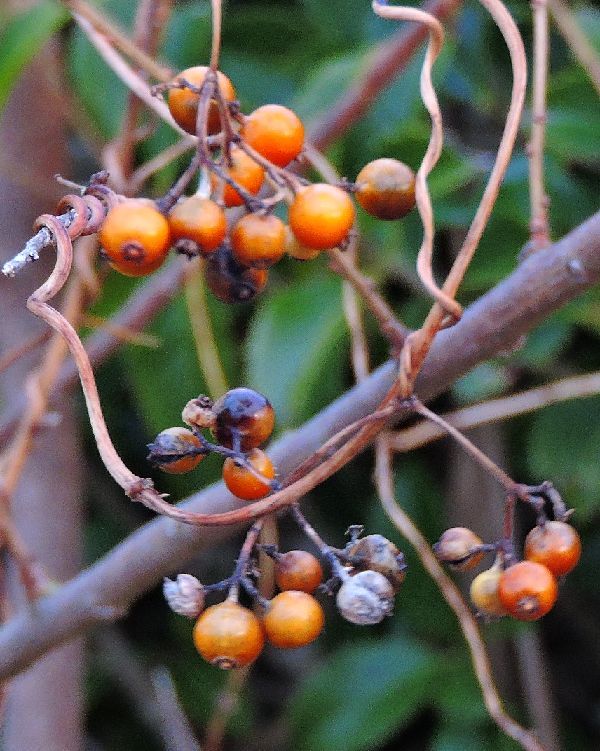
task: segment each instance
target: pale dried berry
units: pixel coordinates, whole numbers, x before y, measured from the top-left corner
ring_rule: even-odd
[[[204,590],[202,585],[195,576],[187,574],[179,574],[175,581],[165,578],[163,582],[163,594],[170,608],[177,614],[191,618],[197,618],[204,608]]]
[[[353,565],[379,572],[387,578],[397,593],[406,575],[406,565],[403,554],[399,550],[391,541],[379,534],[371,534],[352,542],[347,546],[346,551],[352,558]]]
[[[379,622],[392,613],[394,601],[394,590],[391,584],[383,574],[370,570],[360,572],[346,580],[338,592],[336,599],[337,606],[341,614],[346,620],[359,625],[372,625]]]
[[[213,410],[213,401],[208,397],[200,394],[200,396],[187,402],[182,412],[182,420],[188,425],[200,429],[213,428],[215,421],[215,414]]]
[[[482,548],[483,542],[471,529],[460,527],[456,527],[445,530],[439,540],[433,547],[434,552],[438,560],[446,563],[456,570],[463,571],[473,568],[481,561],[484,555]]]

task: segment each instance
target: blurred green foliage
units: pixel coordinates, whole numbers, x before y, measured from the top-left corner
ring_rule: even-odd
[[[231,728],[231,748],[324,751],[406,748],[451,751],[516,748],[498,733],[486,714],[455,619],[409,549],[410,570],[393,619],[370,632],[344,624],[332,609],[324,638],[297,658],[269,652],[259,663]],[[298,425],[352,385],[340,285],[322,259],[311,263],[284,262],[272,272],[268,289],[256,302],[233,309],[211,298],[209,304],[224,369],[232,385],[247,384],[265,392],[276,407],[279,433]],[[244,112],[269,101],[288,104],[310,123],[329,110],[370,63],[374,48],[397,30],[373,16],[368,0],[290,0],[283,2],[240,0],[225,5],[221,68],[233,79]],[[483,9],[468,2],[448,26],[448,40],[434,75],[447,126],[444,153],[430,180],[438,233],[437,272],[443,275],[476,208],[494,157],[511,88],[509,61],[500,36]],[[576,511],[587,551],[573,586],[567,581],[560,599],[582,607],[600,555],[599,400],[559,404],[515,423],[519,430],[503,431],[512,468],[524,482],[552,478]],[[101,389],[117,404],[128,403],[131,412],[107,409],[117,441],[143,469],[144,444],[163,428],[178,423],[182,403],[207,389],[197,363],[184,300],[179,297],[148,327],[162,342],[158,351],[127,346],[100,373]],[[594,88],[554,29],[548,102],[546,176],[553,236],[560,237],[597,208],[600,163],[600,109]],[[544,323],[517,352],[483,365],[458,381],[442,402],[446,408],[599,367],[600,297],[593,291]],[[428,143],[429,122],[417,92],[422,52],[328,152],[340,173],[352,178],[367,161],[385,154],[417,167]],[[165,663],[172,669],[186,712],[199,729],[207,721],[223,677],[200,663],[191,646],[189,625],[171,615],[155,593],[140,604],[125,627],[151,663]],[[518,252],[528,238],[527,138],[530,118],[527,111],[517,147],[495,211],[461,292],[465,304],[478,297],[514,268]],[[378,223],[359,211],[362,265],[379,283],[400,316],[411,325],[419,324],[430,305],[415,281],[414,261],[422,233],[417,215],[398,225]],[[76,27],[64,29],[65,63],[82,142],[90,160],[97,144],[113,137],[119,129],[127,92]],[[361,522],[397,541],[397,535],[378,506],[371,486],[369,457],[363,457],[311,495],[309,509],[333,544],[341,545],[347,524]],[[398,499],[432,541],[443,530],[452,499],[443,497],[448,457],[435,447],[403,459],[397,479]],[[48,1],[0,26],[0,105],[27,61],[67,19],[58,5]],[[159,56],[176,70],[208,61],[210,42],[209,2],[177,2]],[[141,721],[131,715],[125,725],[115,723],[111,680],[100,673],[90,684],[90,729],[106,749],[151,748],[153,741],[134,729]],[[557,692],[558,720],[570,751],[599,746],[600,734],[597,707],[600,684],[589,681],[576,700]],[[559,613],[541,626],[554,649],[547,655],[555,686],[569,669],[568,644],[581,636],[581,627]],[[91,560],[118,542],[132,520],[115,521],[105,505],[91,504],[87,546]],[[111,273],[94,312],[109,316],[133,292],[136,282]],[[210,459],[189,479],[160,478],[160,485],[180,497],[216,478],[220,467]],[[589,38],[600,52],[600,12],[590,4],[578,3],[577,16]],[[177,138],[162,124],[139,149],[138,159],[148,159]],[[136,4],[109,0],[96,4],[129,29]],[[146,190],[164,193],[183,164],[182,160],[160,172]],[[236,549],[225,546],[206,562],[201,575],[233,562]],[[489,626],[491,644],[506,645],[516,632],[509,624]],[[527,42],[531,37],[529,5],[510,2]],[[386,357],[384,342],[368,321],[375,364]],[[512,710],[525,717],[512,664]],[[578,728],[564,719],[575,714]],[[140,623],[154,623],[149,633]]]

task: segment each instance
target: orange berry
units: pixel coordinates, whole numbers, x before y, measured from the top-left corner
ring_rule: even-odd
[[[353,202],[346,192],[338,187],[326,184],[313,184],[300,189],[289,207],[289,225],[300,243],[310,248],[323,249],[333,248],[337,246],[346,238],[355,218],[355,211]]]
[[[569,524],[558,521],[549,521],[544,524],[533,528],[526,537],[524,555],[527,560],[536,562],[545,566],[556,576],[562,576],[570,572],[578,563],[581,553],[581,542],[577,531]]]
[[[302,122],[294,112],[283,106],[276,104],[268,104],[258,108],[245,118],[240,133],[241,137],[257,152],[274,164],[280,167],[284,167],[301,153],[304,141],[304,128]]]
[[[194,646],[206,661],[223,669],[240,668],[253,662],[260,654],[264,645],[264,637],[261,623],[252,611],[228,599],[206,609],[195,624],[193,631]]]
[[[311,593],[319,586],[323,578],[323,571],[319,561],[316,557],[304,550],[292,550],[280,555],[276,560],[275,569],[275,579],[278,587],[282,590],[293,590]]]
[[[231,243],[233,256],[242,265],[257,268],[268,268],[281,259],[284,253],[285,241],[285,224],[274,215],[245,214],[234,226],[231,233]]]
[[[250,501],[262,498],[268,494],[271,489],[268,482],[263,482],[256,477],[246,468],[237,464],[233,458],[226,458],[223,467],[223,479],[229,491],[239,499]],[[269,480],[275,479],[275,468],[266,454],[262,450],[254,448],[247,456],[249,462],[254,469]]]
[[[556,580],[550,570],[544,565],[531,561],[522,561],[505,570],[500,578],[498,588],[499,599],[509,615],[519,620],[528,621],[536,620],[547,614],[555,604],[558,594],[558,588]]]
[[[130,276],[144,276],[154,271],[161,266],[165,259],[171,243],[169,224],[152,202],[145,199],[131,199],[119,204],[110,209],[99,231],[99,239],[110,265],[122,274]]]
[[[208,255],[216,250],[223,241],[227,232],[227,223],[224,211],[213,201],[194,195],[177,203],[169,214],[168,220],[173,240],[191,240],[197,244],[204,255]]]
[[[481,613],[491,616],[502,616],[507,614],[506,609],[502,603],[499,596],[499,582],[503,572],[502,566],[494,565],[489,569],[482,572],[477,576],[473,580],[470,587],[470,597],[473,604]]]
[[[187,88],[173,88],[168,91],[167,101],[170,112],[176,122],[189,133],[196,134],[197,126],[197,114],[199,95]],[[200,87],[204,81],[209,69],[205,66],[196,66],[187,69],[178,74],[173,82],[177,82],[184,79],[196,87]],[[221,130],[221,124],[218,106],[216,100],[212,99],[208,107],[207,126],[207,131],[209,135],[217,133]],[[229,78],[217,70],[217,79],[220,91],[227,102],[235,101],[236,95],[235,90]]]
[[[387,158],[381,158],[373,161],[364,166],[355,180],[356,190],[355,194],[358,202],[369,214],[384,220],[393,220],[402,218],[411,211],[415,204],[415,174],[407,165],[395,159]]]
[[[240,265],[233,257],[228,244],[224,244],[208,257],[205,266],[205,278],[207,286],[216,297],[223,302],[231,304],[245,302],[251,300],[266,287],[269,270],[249,268]]]
[[[286,226],[286,231],[285,252],[291,257],[297,260],[305,261],[312,260],[320,255],[321,251],[320,249],[311,248],[301,245],[291,230],[289,226]]]
[[[312,595],[302,591],[289,590],[280,593],[272,599],[263,618],[263,623],[267,639],[276,646],[283,648],[294,648],[303,646],[313,641],[321,632],[324,625],[324,614],[320,605]]]
[[[238,387],[228,391],[213,404],[212,410],[215,416],[215,422],[213,431],[217,440],[220,444],[229,448],[234,448],[234,438],[239,437],[241,451],[247,451],[261,445],[269,438],[274,428],[275,414],[272,406],[266,397],[254,390],[246,387]]]
[[[164,430],[158,434],[153,443],[148,445],[150,452],[148,459],[162,470],[168,473],[175,474],[187,473],[195,468],[205,456],[205,454],[199,454],[177,457],[190,449],[201,449],[201,443],[195,434],[186,428],[178,427],[173,427]]]
[[[231,148],[231,166],[225,170],[228,177],[252,195],[258,194],[264,179],[264,171],[262,167],[241,149],[235,146]],[[229,184],[225,182],[223,197],[223,201],[226,207],[241,206],[244,201],[238,192]],[[215,174],[211,172],[211,185],[214,192],[221,181]]]
[[[434,552],[438,560],[445,562],[456,570],[463,571],[473,568],[482,560],[484,553],[477,549],[483,544],[480,538],[468,528],[457,527],[445,530],[440,539],[433,547]]]

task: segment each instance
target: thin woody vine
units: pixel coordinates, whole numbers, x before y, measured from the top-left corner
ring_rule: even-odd
[[[147,89],[145,97],[159,114],[194,142],[189,164],[165,195],[157,199],[125,197],[111,188],[110,173],[100,172],[61,201],[55,214],[38,217],[35,235],[2,272],[13,277],[46,246],[56,246],[57,260],[51,276],[28,298],[27,307],[64,337],[77,365],[97,446],[107,470],[130,499],[183,523],[204,526],[252,523],[229,578],[208,585],[185,573],[164,584],[165,597],[173,611],[196,620],[192,639],[203,658],[221,668],[238,668],[253,663],[267,641],[281,648],[296,648],[316,640],[324,625],[324,613],[315,594],[334,597],[341,617],[358,625],[376,624],[390,615],[407,572],[403,555],[392,541],[354,526],[347,530],[348,541],[341,548],[326,543],[300,510],[302,496],[343,467],[372,442],[377,440],[377,485],[383,504],[389,495],[389,449],[385,443],[385,428],[414,414],[439,425],[504,488],[505,496],[504,524],[496,540],[483,541],[472,531],[461,526],[446,530],[432,548],[437,559],[458,572],[474,568],[488,555],[491,565],[471,582],[470,602],[483,621],[507,616],[528,622],[548,614],[558,596],[560,582],[577,564],[582,546],[560,494],[549,481],[533,486],[516,482],[457,430],[425,406],[415,392],[416,378],[438,331],[459,321],[463,310],[454,298],[488,220],[511,155],[523,107],[526,71],[522,40],[513,20],[499,0],[482,0],[508,43],[514,75],[512,98],[494,168],[471,227],[443,285],[437,286],[432,269],[434,226],[427,179],[442,152],[442,118],[430,74],[443,43],[443,29],[436,18],[420,10],[373,2],[373,12],[384,18],[424,23],[430,36],[421,76],[421,98],[431,117],[430,143],[417,170],[384,155],[364,167],[353,180],[338,178],[330,164],[305,140],[304,125],[292,110],[270,102],[247,114],[241,111],[233,82],[219,68],[221,4],[213,0],[213,44],[209,66],[197,65]],[[331,272],[340,275],[377,321],[397,364],[397,378],[374,412],[340,431],[286,476],[280,476],[264,448],[277,420],[267,396],[243,386],[229,390],[216,399],[194,394],[182,407],[182,425],[164,429],[149,446],[148,461],[168,473],[202,472],[202,463],[211,453],[223,457],[223,481],[241,505],[232,511],[212,514],[191,513],[169,503],[148,479],[133,475],[115,450],[105,423],[91,365],[77,332],[50,303],[70,276],[75,238],[96,233],[105,259],[116,272],[137,277],[157,271],[171,251],[185,260],[201,257],[207,288],[222,302],[233,304],[254,299],[268,284],[269,269],[286,254],[302,263],[328,253]],[[416,272],[435,302],[420,329],[409,331],[357,265],[356,205],[381,221],[398,221],[416,208],[424,225]],[[320,555],[301,550],[284,551],[261,541],[261,530],[277,511],[287,511]],[[514,514],[518,502],[532,507],[538,518],[521,551],[514,546]],[[534,737],[497,709],[491,712],[501,728],[528,749],[542,748]],[[260,590],[261,565],[270,559],[279,593],[267,598]],[[321,175],[321,182],[306,179],[307,166]],[[488,668],[474,663],[481,685]],[[360,327],[348,321],[354,339],[359,339]]]

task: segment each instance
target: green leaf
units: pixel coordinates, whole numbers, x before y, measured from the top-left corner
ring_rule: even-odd
[[[315,276],[271,295],[259,309],[253,319],[246,345],[248,384],[266,395],[274,406],[279,427],[295,424],[331,400],[343,388],[342,377],[347,357],[346,346],[340,346],[345,332],[341,300],[342,296],[340,280],[329,273],[319,278],[317,262],[313,262],[315,269]]]
[[[25,67],[31,61],[46,42],[69,18],[68,13],[56,3],[49,0],[44,0],[25,12],[12,17],[0,33],[0,110],[4,106],[13,86]]]
[[[546,132],[547,151],[554,154],[560,159],[570,162],[577,160],[597,164],[600,158],[600,129],[593,126],[600,121],[600,108],[597,104],[587,107],[586,111],[560,108],[555,108],[549,111]]]
[[[343,647],[321,665],[320,669],[309,678],[293,701],[289,711],[294,740],[293,747],[299,751],[357,751],[374,748],[394,732],[406,725],[428,699],[443,666],[443,660],[438,660],[433,653],[407,637],[378,643],[366,643]]]

